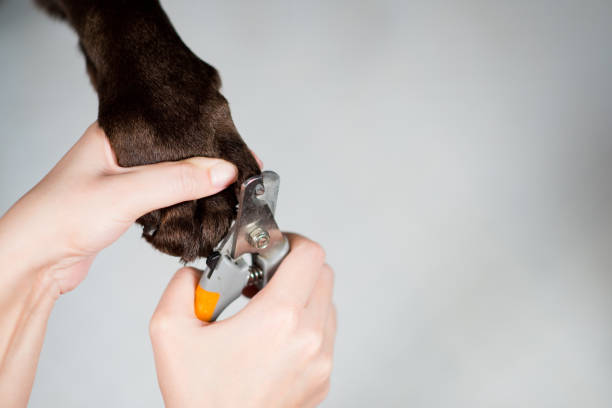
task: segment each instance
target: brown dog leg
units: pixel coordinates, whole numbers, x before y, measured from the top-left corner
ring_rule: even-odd
[[[99,97],[98,121],[108,136],[120,166],[131,166],[184,159],[195,156],[218,157],[234,163],[239,169],[238,183],[260,172],[258,165],[234,126],[226,99],[219,93],[221,82],[216,70],[193,54],[181,40],[157,0],[35,0],[39,5],[55,16],[65,19],[77,31],[80,46],[86,58],[87,70]],[[160,251],[181,257],[184,262],[209,255],[215,245],[226,233],[235,215],[236,197],[235,188],[226,190],[209,198],[183,203],[146,214],[137,221],[143,226],[143,236]]]

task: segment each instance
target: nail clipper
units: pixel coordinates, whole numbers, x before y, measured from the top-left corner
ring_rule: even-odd
[[[250,178],[241,185],[239,197],[237,217],[228,233],[217,246],[215,250],[206,260],[206,264],[195,294],[195,314],[202,321],[214,321],[229,304],[239,297],[245,287],[253,285],[259,289],[263,288],[272,277],[278,266],[289,251],[289,242],[279,229],[274,217],[279,187],[280,178],[278,174],[272,171],[265,171],[261,174]]]

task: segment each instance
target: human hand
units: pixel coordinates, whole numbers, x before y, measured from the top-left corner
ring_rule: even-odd
[[[0,352],[0,400],[3,406],[26,406],[31,389],[48,318],[59,295],[73,289],[81,282],[96,254],[114,241],[140,216],[152,210],[214,194],[224,189],[236,179],[236,168],[223,160],[197,157],[181,161],[126,168],[119,167],[105,133],[94,123],[43,180],[18,201],[0,220]]]
[[[194,316],[194,292],[201,274],[191,267],[179,270],[169,283],[151,320],[150,329],[159,383],[166,407],[235,407],[239,406],[260,407],[314,406],[321,402],[328,392],[336,330],[336,311],[332,303],[333,271],[325,262],[324,252],[319,245],[303,237],[289,234],[291,250],[267,286],[257,294],[243,310],[226,320],[214,323],[203,323]]]
[[[0,220],[0,259],[19,259],[22,268],[32,271],[44,271],[62,293],[72,290],[84,278],[91,263],[98,252],[116,240],[140,216],[152,210],[211,195],[221,191],[235,180],[237,172],[235,166],[222,160],[198,157],[180,161],[125,168],[117,165],[114,154],[104,133],[95,122],[45,178],[15,204]]]
[[[98,94],[98,122],[107,134],[120,166],[127,167],[193,157],[212,157],[225,159],[238,167],[238,186],[247,179],[260,173],[256,162],[235,127],[227,101],[220,92],[221,80],[216,69],[196,56],[181,39],[158,1],[123,1],[118,14],[118,1],[36,0],[40,5],[56,17],[64,18],[75,29],[91,81]],[[227,233],[235,217],[236,191],[227,190],[220,194],[191,203],[156,210],[139,218],[137,222],[143,226],[144,238],[159,250],[189,262],[198,257],[207,257]]]

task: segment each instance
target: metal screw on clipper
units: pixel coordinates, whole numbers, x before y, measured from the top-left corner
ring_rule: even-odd
[[[264,249],[269,245],[270,239],[269,233],[263,229],[258,227],[249,233],[249,243],[254,247],[258,249]]]

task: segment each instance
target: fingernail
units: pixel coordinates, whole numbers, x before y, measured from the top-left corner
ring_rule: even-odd
[[[210,177],[212,185],[216,187],[224,187],[228,185],[236,179],[237,173],[237,168],[233,165],[223,161],[221,161],[216,164],[210,169]]]

